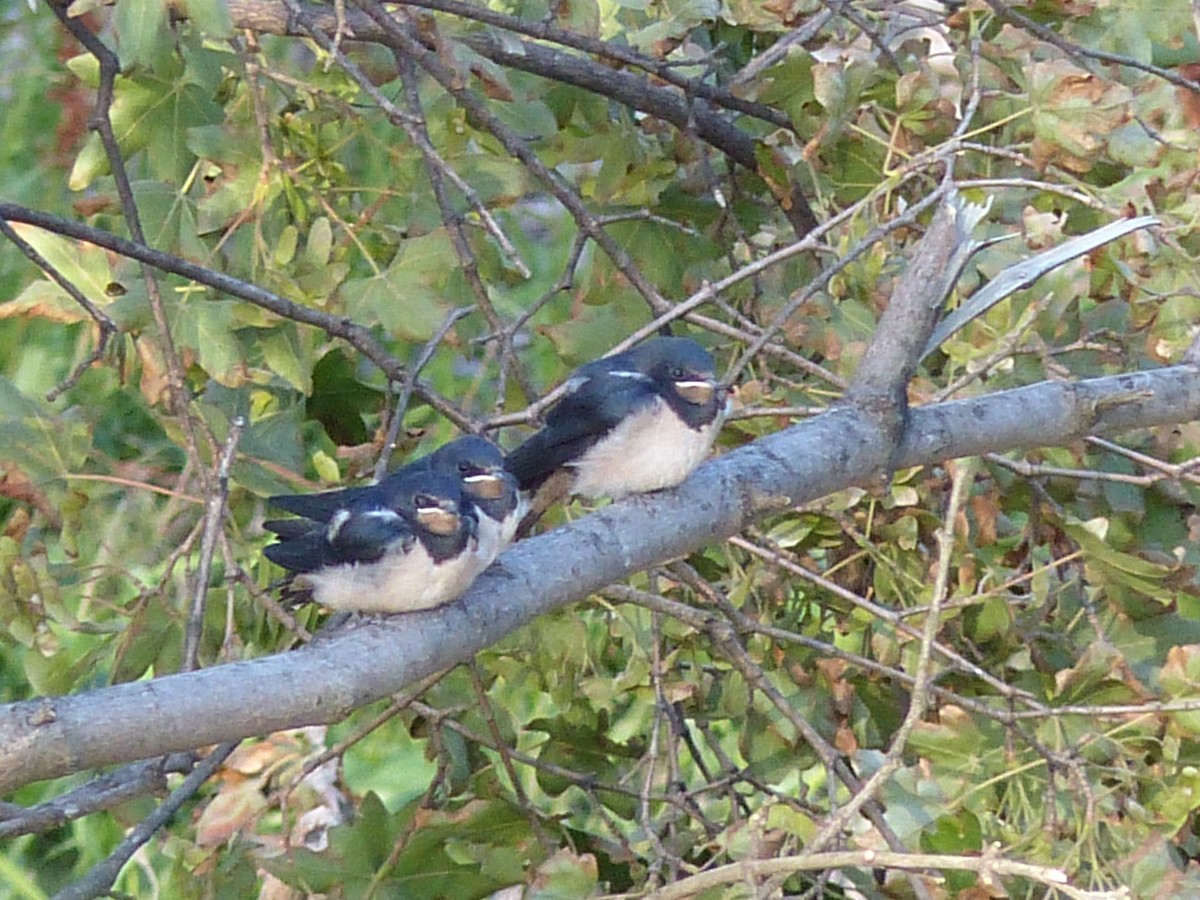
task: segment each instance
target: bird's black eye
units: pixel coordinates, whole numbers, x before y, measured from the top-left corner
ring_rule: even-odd
[[[669,376],[674,380],[681,380],[685,378],[687,374],[680,366],[672,366],[669,371]]]
[[[436,499],[426,494],[418,494],[414,499],[415,506],[419,508],[435,506],[437,505]]]
[[[457,467],[459,472],[465,474],[469,472],[471,468],[470,463],[466,461],[460,461]]]

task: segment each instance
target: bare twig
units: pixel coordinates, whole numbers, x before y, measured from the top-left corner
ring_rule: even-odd
[[[729,538],[729,543],[783,568],[790,574],[804,579],[845,600],[874,617],[889,624],[910,637],[920,639],[923,634],[920,630],[904,622],[901,614],[862,598],[832,581],[799,565],[781,550],[765,548],[739,535]],[[1032,702],[1032,695],[1013,687],[944,645],[935,642],[935,650],[953,666],[983,681],[1003,696]]]
[[[149,815],[132,829],[109,856],[90,870],[84,878],[55,895],[54,900],[91,900],[108,894],[125,864],[139,848],[153,837],[216,771],[241,741],[229,741],[218,746],[190,772],[178,788]]]
[[[199,650],[203,632],[204,618],[212,563],[228,499],[230,471],[237,446],[246,423],[243,418],[235,417],[231,423],[217,467],[215,483],[211,487],[207,501],[200,551],[200,558],[195,577],[195,586],[185,630],[185,638],[182,671],[191,671],[197,668],[199,663]]]
[[[412,58],[467,111],[476,125],[492,134],[510,155],[519,161],[569,212],[582,232],[596,243],[656,314],[665,311],[669,306],[657,289],[634,264],[628,255],[602,227],[575,192],[564,182],[559,174],[545,165],[519,135],[492,113],[482,97],[466,87],[462,75],[448,67],[439,54],[425,47],[411,36],[374,0],[355,0],[394,42],[396,48]],[[304,21],[304,15],[293,0],[285,0]]]
[[[116,323],[79,290],[73,283],[16,232],[6,220],[0,217],[0,232],[20,249],[22,253],[44,272],[83,308],[98,326],[98,334],[95,348],[85,359],[78,364],[65,380],[46,395],[46,400],[51,402],[77,383],[87,369],[104,357],[109,342],[118,330]]]
[[[0,840],[25,834],[39,834],[61,827],[71,821],[121,804],[141,795],[167,790],[166,773],[186,773],[191,770],[195,761],[191,753],[174,753],[165,758],[133,763],[102,775],[47,802],[27,809],[19,806],[5,810],[0,820]]]
[[[1179,87],[1200,92],[1200,85],[1177,73],[1130,57],[1085,47],[1062,38],[1050,28],[1033,21],[1015,10],[1002,0],[984,0],[999,16],[1061,50],[1100,77],[1104,77],[1103,72],[1089,65],[1088,60],[1132,68],[1155,76]]]
[[[946,869],[975,872],[992,880],[1005,876],[1023,878],[1037,882],[1074,900],[1126,900],[1130,895],[1128,889],[1094,891],[1081,889],[1069,885],[1066,873],[1059,869],[1002,859],[994,848],[978,856],[895,853],[875,850],[816,853],[762,860],[746,860],[693,875],[650,894],[647,900],[684,900],[720,886],[777,875],[834,868],[893,869],[913,871]]]
[[[408,375],[403,365],[392,356],[368,329],[347,319],[294,303],[255,285],[95,228],[0,200],[0,219],[23,222],[88,242],[242,299],[285,318],[322,329],[329,335],[343,339],[376,365],[391,380],[403,383]],[[474,430],[472,420],[452,403],[417,379],[413,393],[465,431]]]
[[[947,594],[954,541],[953,537],[959,512],[974,472],[974,464],[954,466],[952,489],[938,537],[939,552],[933,593],[921,636],[909,706],[903,721],[894,733],[884,760],[849,801],[829,817],[820,830],[806,845],[807,850],[820,851],[836,840],[854,815],[876,796],[886,782],[901,767],[909,738],[924,716],[930,701],[930,683],[934,674],[932,666],[935,642],[941,624],[940,607]]]
[[[111,120],[111,112],[120,65],[116,54],[88,30],[83,18],[70,15],[67,7],[52,0],[47,1],[63,26],[96,58],[99,68],[99,84],[94,111],[88,122],[88,127],[99,135],[113,177],[123,216],[134,242],[147,245],[137,204]],[[149,266],[143,262],[140,266],[152,314],[158,334],[159,347],[167,368],[167,383],[171,409],[179,418],[189,459],[199,459],[198,425],[190,410],[190,398],[186,389],[183,366],[174,342],[157,278]],[[207,489],[207,473],[202,469],[197,469],[201,484]]]
[[[391,414],[388,430],[380,455],[375,466],[373,476],[376,481],[381,480],[386,473],[390,459],[397,445],[405,414],[413,392],[413,388],[420,373],[432,358],[442,341],[457,322],[472,311],[470,307],[460,307],[449,311],[438,328],[425,345],[409,370],[409,376],[404,382],[395,407]]]

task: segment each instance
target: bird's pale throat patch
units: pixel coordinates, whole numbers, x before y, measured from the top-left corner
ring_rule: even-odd
[[[425,507],[417,509],[417,518],[420,524],[431,533],[444,536],[453,534],[459,529],[460,517],[456,512],[446,510],[440,507]]]
[[[496,475],[485,473],[484,474],[468,476],[463,481],[469,494],[480,499],[499,499],[504,493],[504,483],[502,478]]]
[[[705,405],[711,402],[716,388],[712,381],[702,380],[675,381],[674,385],[677,392],[685,401],[697,405]]]

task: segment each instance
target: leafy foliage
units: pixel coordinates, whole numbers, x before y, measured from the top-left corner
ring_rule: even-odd
[[[529,406],[580,363],[607,350],[693,292],[744,274],[676,328],[703,339],[728,365],[768,330],[769,342],[741,371],[739,406],[720,439],[730,449],[821,411],[852,377],[920,231],[903,218],[953,163],[953,179],[968,199],[992,202],[985,238],[958,286],[962,297],[1041,248],[1133,212],[1154,212],[1167,227],[1126,238],[1044,276],[953,336],[920,369],[908,393],[918,403],[1177,363],[1196,336],[1197,96],[1152,67],[1197,63],[1187,2],[967,5],[930,15],[902,4],[856,4],[844,17],[803,1],[463,5],[455,14],[405,7],[416,49],[372,31],[351,3],[352,32],[334,49],[309,33],[273,34],[238,19],[240,5],[208,0],[74,3],[80,22],[120,55],[110,119],[148,244],[249,284],[286,303],[274,310],[57,233],[13,223],[14,232],[116,325],[116,334],[96,363],[97,319],[12,244],[0,244],[0,696],[8,702],[170,673],[291,648],[317,621],[296,622],[263,597],[276,573],[262,557],[264,495],[364,477],[389,452],[395,460],[434,449],[455,432],[455,423],[493,430],[504,445],[530,422]],[[944,521],[952,480],[962,464],[896,473],[886,490],[851,488],[547,617],[420,690],[357,712],[336,727],[270,735],[239,748],[218,777],[127,867],[116,889],[133,896],[479,897],[522,884],[527,897],[580,897],[670,886],[703,868],[797,855],[850,793],[804,726],[866,777],[895,763],[878,796],[887,825],[905,848],[972,858],[999,844],[1005,857],[1062,869],[1079,889],[1129,888],[1139,898],[1200,892],[1200,591],[1196,589],[1199,431],[1191,423],[1020,455],[990,455],[969,471],[970,493],[956,519]],[[0,47],[19,48],[0,77],[7,139],[0,146],[0,198],[130,234],[112,162],[98,134],[81,129],[95,105],[102,70],[45,7],[0,12]],[[145,796],[10,842],[0,857],[0,896],[42,897],[71,884],[111,851],[153,804]],[[897,748],[939,560],[951,575],[939,617],[931,708]],[[237,416],[245,420],[229,479],[228,516],[207,582],[200,586],[204,501],[215,489],[211,473]],[[645,102],[687,96],[685,128],[611,97],[604,80],[571,80],[581,60],[593,73],[646,72]],[[797,241],[797,195],[809,197],[823,232],[815,249],[749,273],[746,267]],[[821,889],[869,896],[905,889],[841,869]],[[948,871],[940,891],[959,897],[1003,896],[969,870]],[[753,145],[754,172],[704,127],[711,113]],[[25,786],[10,801],[33,807],[85,782],[84,776]],[[540,71],[514,51],[531,32],[557,50],[557,68]],[[186,622],[195,595],[205,599],[197,660],[186,660]],[[409,370],[431,349],[410,394],[361,338]],[[881,849],[878,825],[855,816],[845,845]],[[1045,896],[1032,876],[1004,881],[1009,896]],[[755,896],[749,877],[700,896]],[[788,895],[818,884],[816,875],[779,875]],[[263,5],[283,33],[287,4]]]

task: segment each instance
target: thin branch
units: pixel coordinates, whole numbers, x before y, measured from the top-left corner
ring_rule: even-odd
[[[83,308],[97,325],[99,331],[95,348],[83,361],[79,363],[63,382],[47,393],[46,400],[51,403],[59,396],[77,383],[87,369],[104,357],[110,340],[119,331],[116,323],[79,290],[73,283],[16,232],[5,219],[0,218],[0,233],[10,240],[26,256]]]
[[[169,773],[185,773],[191,771],[195,762],[192,753],[174,753],[165,758],[134,763],[104,774],[45,803],[29,808],[15,806],[9,809],[7,804],[0,822],[0,840],[26,834],[40,834],[59,828],[73,820],[111,808],[148,793],[165,792],[167,785],[165,776]]]
[[[711,638],[748,682],[769,699],[779,713],[792,725],[825,765],[829,778],[830,814],[835,820],[844,808],[838,807],[837,781],[844,785],[859,801],[848,815],[860,813],[869,820],[889,848],[895,852],[908,852],[908,848],[886,817],[884,806],[867,791],[847,760],[803,717],[794,710],[791,703],[767,676],[766,672],[753,658],[740,641],[730,637],[722,638],[714,633]],[[715,601],[724,614],[732,620],[742,619],[741,614],[728,600],[710,587],[702,579],[694,578],[690,583],[711,601]],[[931,896],[926,886],[917,879],[911,877],[908,882],[918,900],[930,900]]]
[[[1002,859],[994,846],[980,856],[957,856],[946,854],[910,854],[871,850],[816,853],[769,859],[751,859],[708,870],[669,885],[649,895],[647,900],[684,900],[720,886],[761,878],[834,868],[891,869],[914,871],[943,869],[976,872],[983,878],[1014,877],[1032,880],[1075,900],[1127,900],[1130,894],[1127,888],[1109,891],[1084,890],[1069,885],[1066,873],[1060,869]]]
[[[941,604],[946,599],[954,543],[953,536],[959,513],[975,469],[972,463],[954,466],[953,485],[938,537],[938,559],[932,597],[922,632],[908,709],[903,720],[892,736],[891,743],[881,764],[847,803],[831,815],[818,832],[806,845],[809,850],[820,851],[839,838],[853,816],[874,798],[896,771],[901,767],[908,740],[929,707],[931,681],[934,676],[932,665],[936,637],[941,625]]]
[[[667,122],[722,152],[735,163],[757,174],[761,174],[758,159],[760,142],[739,129],[706,104],[689,102],[687,97],[654,88],[644,77],[610,68],[573,55],[565,54],[533,42],[508,39],[502,40],[486,34],[463,37],[463,42],[478,53],[499,65],[549,78],[600,95]],[[798,236],[803,237],[819,223],[798,185],[780,186],[771,179],[765,181]]]
[[[98,134],[113,177],[122,213],[133,240],[138,244],[147,245],[137,204],[111,120],[111,111],[115,96],[116,80],[121,71],[117,55],[88,30],[83,18],[70,15],[67,7],[54,0],[46,0],[59,21],[96,58],[99,68],[99,83],[95,107],[87,126]],[[190,398],[186,389],[184,371],[171,331],[157,278],[151,268],[143,262],[140,266],[149,304],[158,334],[159,347],[166,365],[168,393],[172,410],[179,418],[189,459],[199,459],[198,426],[190,411]],[[207,490],[207,473],[202,468],[198,472],[202,486]]]
[[[449,180],[465,198],[473,211],[479,216],[485,230],[491,235],[510,264],[524,278],[531,278],[531,272],[518,252],[479,197],[477,191],[446,162],[431,142],[419,110],[404,112],[376,86],[364,71],[338,48],[335,41],[319,28],[307,25],[307,19],[301,18],[301,25],[304,31],[323,48],[388,117],[391,122],[401,128],[421,154],[432,175]]]
[[[201,541],[199,564],[195,576],[195,587],[185,628],[185,638],[182,671],[192,671],[198,667],[200,646],[213,557],[228,501],[230,471],[238,442],[245,427],[245,420],[239,416],[232,420],[216,470],[215,484],[209,491]]]
[[[488,322],[500,345],[500,366],[505,379],[510,371],[514,373],[518,384],[527,400],[536,395],[524,367],[516,353],[514,345],[515,330],[505,329],[492,301],[489,292],[480,275],[475,255],[467,238],[462,216],[454,208],[450,201],[441,172],[427,160],[428,177],[445,224],[462,267],[461,271],[475,297],[476,303]],[[408,109],[419,121],[417,127],[427,141],[429,139],[423,106],[420,95],[417,67],[411,58],[397,51],[394,55],[402,74],[403,84]],[[525,278],[531,277],[528,269],[522,261],[519,271]],[[504,378],[497,392],[497,403],[503,399]]]
[[[1200,93],[1200,84],[1174,72],[1130,57],[1085,47],[1062,38],[1050,28],[1042,25],[1017,12],[1002,0],[984,0],[1000,18],[1013,24],[1061,50],[1099,77],[1104,77],[1103,72],[1096,70],[1088,64],[1088,60],[1132,68],[1155,76],[1179,87]]]
[[[90,243],[241,299],[288,319],[319,328],[331,336],[344,340],[371,361],[391,380],[402,383],[409,377],[407,371],[374,336],[370,330],[347,319],[294,303],[255,285],[95,228],[8,202],[0,201],[0,219],[23,222]],[[425,384],[416,380],[413,393],[463,430],[474,430],[472,420],[452,403]]]
[[[548,43],[557,44],[640,69],[679,89],[686,95],[763,120],[777,127],[791,128],[790,118],[780,110],[742,98],[724,88],[681,75],[676,64],[642,54],[628,46],[595,38],[558,26],[549,18],[533,21],[519,19],[489,8],[448,0],[404,0],[403,6],[444,12]],[[286,12],[282,0],[228,0],[230,13],[237,26],[274,34],[296,34],[294,21]],[[357,41],[379,41],[387,36],[372,20],[356,10],[346,10],[346,31]],[[302,8],[322,31],[333,35],[337,22],[329,7],[305,3]]]
[[[669,122],[722,151],[736,163],[758,173],[757,141],[711,107],[710,102],[746,113],[791,130],[790,118],[783,112],[737,97],[728,91],[679,74],[671,63],[655,62],[627,48],[577,34],[545,22],[534,24],[451,0],[431,0],[404,5],[438,9],[534,38],[528,41],[481,31],[460,39],[477,54],[501,65],[580,87]],[[229,7],[236,25],[276,34],[295,34],[308,27],[330,35],[338,33],[338,21],[326,7],[290,0],[249,3],[245,0],[231,0]],[[365,14],[348,9],[345,21],[347,32],[357,40],[378,42],[412,55],[410,41],[419,37],[399,38],[392,18],[379,16],[376,6],[358,2]],[[816,226],[816,219],[800,188],[794,186],[776,198],[799,235]],[[659,86],[645,77],[576,55],[559,52],[543,42],[558,43],[641,68],[682,90]],[[427,48],[436,55],[440,38],[433,38]]]
[[[456,322],[472,312],[472,307],[460,307],[449,311],[438,328],[425,345],[409,370],[410,377],[405,380],[395,407],[391,414],[388,430],[381,453],[376,463],[373,474],[375,481],[380,481],[386,473],[390,459],[396,448],[406,411],[412,396],[414,384],[420,373],[432,358],[439,346]]]
[[[393,42],[392,46],[409,56],[461,105],[472,119],[475,126],[492,134],[512,157],[517,160],[567,209],[579,228],[603,250],[616,268],[639,293],[654,312],[659,313],[669,308],[667,302],[626,253],[603,228],[571,187],[564,182],[559,174],[545,165],[524,140],[512,129],[492,113],[484,99],[466,87],[463,75],[449,67],[438,53],[423,46],[386,12],[376,0],[355,0],[384,31]],[[295,0],[283,0],[301,21],[307,21],[306,15]]]
[[[216,771],[241,741],[228,741],[217,747],[191,771],[178,788],[149,815],[133,828],[108,857],[91,869],[83,879],[57,893],[53,900],[89,900],[109,894],[121,870],[138,849],[152,838],[199,789]]]
[[[890,625],[898,631],[918,640],[922,638],[922,632],[904,621],[901,614],[862,598],[831,580],[807,569],[788,557],[783,551],[773,548],[766,548],[739,536],[729,538],[729,543],[778,566],[794,576],[802,578],[863,610],[873,617]],[[935,644],[935,650],[957,669],[979,679],[1010,700],[1021,700],[1032,703],[1034,697],[1028,692],[1015,688],[981,668],[950,648],[940,644]]]
[[[783,111],[745,99],[720,86],[715,86],[680,74],[679,67],[669,62],[645,55],[628,46],[595,38],[557,26],[550,17],[537,21],[521,20],[486,7],[476,6],[454,0],[403,0],[406,6],[442,11],[467,19],[481,22],[503,30],[521,34],[539,41],[557,44],[640,69],[660,80],[680,89],[686,97],[709,101],[714,105],[761,119],[777,127],[791,129],[790,118]]]

